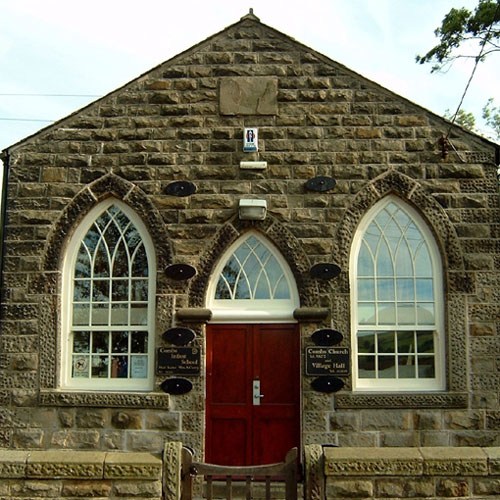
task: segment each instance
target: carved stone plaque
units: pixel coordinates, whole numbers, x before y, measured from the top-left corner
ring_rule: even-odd
[[[274,77],[227,77],[220,80],[220,113],[224,115],[276,115],[278,111],[277,99],[278,85],[278,80]]]

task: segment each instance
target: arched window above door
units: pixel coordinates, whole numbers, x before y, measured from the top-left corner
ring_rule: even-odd
[[[293,320],[293,311],[299,306],[299,301],[295,283],[290,268],[277,249],[269,242],[256,233],[252,232],[246,234],[235,242],[227,251],[214,271],[209,289],[208,304],[213,314],[212,319],[220,321],[236,321],[241,322],[259,320],[278,321]]]

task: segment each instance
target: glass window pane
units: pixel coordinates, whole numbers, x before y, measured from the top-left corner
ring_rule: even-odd
[[[141,244],[140,246],[133,255],[132,266],[132,276],[137,277],[148,277],[149,275],[148,263],[147,259],[147,255],[143,245]]]
[[[397,333],[398,347],[398,353],[415,353],[415,337],[413,331],[403,331]]]
[[[375,307],[374,303],[364,303],[359,302],[358,305],[358,320],[359,324],[369,324],[373,325],[376,324]]]
[[[129,301],[129,279],[114,279],[112,282],[112,301]]]
[[[95,279],[93,282],[93,287],[92,298],[94,302],[108,302],[110,297],[109,289],[110,283],[107,279],[103,280]]]
[[[87,280],[75,280],[74,285],[74,302],[85,302],[90,301],[90,295],[91,281],[86,279]]]
[[[75,278],[87,278],[91,276],[91,263],[89,251],[84,243],[82,243],[78,252],[75,266],[75,275],[74,273]]]
[[[416,321],[415,312],[415,303],[398,303],[397,306],[398,324],[403,325],[414,325]]]
[[[406,279],[399,278],[397,281],[397,301],[414,301],[414,283],[413,279]]]
[[[378,378],[396,378],[396,373],[395,365],[396,355],[382,355],[378,357]]]
[[[415,256],[415,275],[418,277],[427,277],[431,278],[433,274],[432,271],[432,265],[429,250],[426,244],[422,244],[419,248]]]
[[[128,378],[128,360],[127,356],[111,356],[111,378]]]
[[[123,325],[128,325],[128,320],[129,304],[127,303],[125,304],[113,304],[111,311],[111,324],[116,326]]]
[[[216,288],[215,297],[215,299],[230,300],[231,298],[231,291],[229,283],[225,280],[223,276],[221,276],[218,281]]]
[[[93,265],[94,276],[103,277],[110,277],[110,272],[109,268],[110,266],[110,262],[109,255],[102,239],[101,239],[97,247],[96,251],[94,255],[94,267]]]
[[[367,356],[363,355],[358,357],[358,378],[376,378],[375,363],[375,356]]]
[[[260,299],[258,300],[267,299],[272,299],[270,292],[269,283],[266,276],[262,272],[258,281],[255,286],[254,299]]]
[[[381,243],[377,257],[377,275],[380,277],[389,277],[394,276],[392,257],[386,242],[384,239]]]
[[[90,358],[91,357],[79,354],[72,357],[72,377],[79,378],[89,378]]]
[[[434,356],[418,356],[418,378],[435,378],[435,360]]]
[[[148,345],[147,341],[148,339],[147,332],[138,331],[132,332],[131,347],[131,353],[147,353],[147,349]]]
[[[90,332],[78,331],[73,333],[73,353],[90,353]]]
[[[93,378],[108,378],[108,371],[109,361],[108,356],[97,356],[93,355],[92,358],[92,368],[91,372]]]
[[[92,339],[92,353],[109,353],[109,332],[93,332]]]
[[[375,353],[375,335],[371,332],[364,332],[360,331],[362,332],[358,332],[358,352],[363,353]]]
[[[129,257],[123,241],[120,241],[115,250],[113,257],[113,266],[112,273],[113,277],[127,277],[130,275],[129,266]]]
[[[374,273],[373,258],[371,254],[368,250],[366,243],[363,240],[361,247],[358,257],[358,266],[357,273],[358,271],[358,276],[362,276],[373,277]]]
[[[397,252],[396,259],[396,275],[405,277],[414,275],[413,266],[413,260],[407,245],[405,241],[403,240]]]
[[[358,281],[358,300],[363,301],[375,301],[375,291],[374,280],[369,278],[359,278]]]
[[[128,352],[128,336],[129,338],[128,332],[112,332],[112,344],[111,351],[114,353],[124,353]]]
[[[383,325],[394,325],[396,322],[395,311],[395,307],[394,303],[379,303],[378,314],[378,324]]]
[[[417,349],[418,353],[434,353],[434,332],[430,331],[428,332],[417,332]]]
[[[394,281],[391,277],[391,279],[377,279],[377,297],[379,301],[395,301],[394,286]]]
[[[379,332],[377,335],[377,339],[378,353],[395,353],[395,341],[394,332]]]
[[[73,315],[72,324],[75,326],[85,326],[89,325],[90,315],[90,306],[86,304],[73,304]]]
[[[415,378],[416,376],[415,356],[410,355],[406,356],[398,356],[398,378]]]
[[[434,313],[435,303],[425,303],[419,302],[417,309],[417,324],[422,325],[435,325],[435,311]]]
[[[109,304],[94,304],[92,308],[92,326],[98,326],[109,325]]]
[[[290,290],[287,282],[286,281],[284,276],[282,276],[275,286],[274,294],[274,298],[277,299],[290,299]]]
[[[132,296],[131,300],[136,301],[147,301],[148,297],[148,280],[132,280]]]
[[[147,308],[147,304],[131,304],[131,310],[130,325],[147,325],[147,314],[148,310]]]
[[[433,279],[422,279],[420,278],[416,280],[416,297],[418,301],[434,301],[433,283]]]
[[[146,356],[142,356],[132,355],[130,358],[131,365],[130,374],[130,378],[147,378],[148,368],[148,359]]]

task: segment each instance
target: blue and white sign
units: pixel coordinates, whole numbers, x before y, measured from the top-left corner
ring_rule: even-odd
[[[254,152],[258,151],[258,128],[244,128],[243,149],[244,152]]]

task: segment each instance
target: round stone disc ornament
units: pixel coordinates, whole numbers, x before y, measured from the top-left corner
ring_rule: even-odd
[[[176,346],[183,346],[191,342],[196,336],[194,331],[188,328],[179,327],[171,328],[164,332],[162,336],[164,340]]]
[[[167,277],[176,280],[186,280],[192,278],[196,273],[196,269],[192,266],[188,264],[172,264],[166,268],[165,273]]]
[[[311,386],[313,390],[324,393],[332,393],[337,392],[343,388],[345,384],[342,379],[332,376],[323,376],[315,379],[311,382]]]
[[[328,280],[336,277],[341,273],[341,269],[338,265],[331,263],[320,263],[315,265],[310,269],[310,273],[312,277],[324,280]]]
[[[324,176],[318,176],[308,180],[305,185],[305,188],[310,191],[321,192],[325,192],[330,190],[334,188],[336,184],[336,180],[330,177]]]
[[[316,345],[321,346],[333,346],[339,344],[343,339],[342,333],[336,330],[330,329],[320,329],[313,332],[311,338]]]
[[[189,181],[175,181],[170,183],[166,186],[164,190],[165,194],[180,197],[190,196],[196,192],[196,185]]]
[[[192,382],[186,379],[182,378],[170,378],[162,382],[160,386],[163,391],[170,394],[175,395],[180,395],[185,394],[191,391],[193,387]]]

